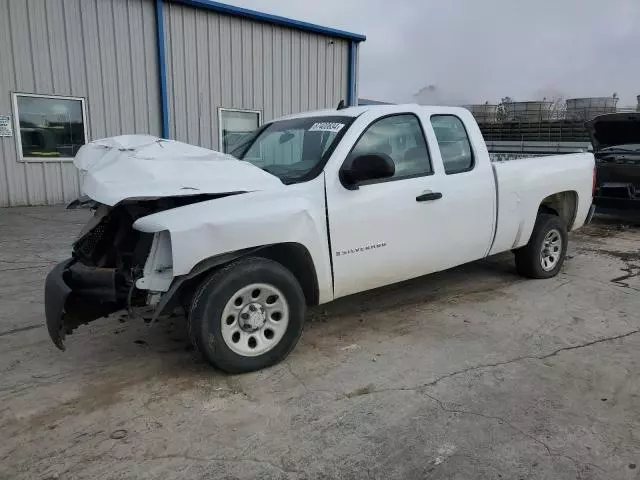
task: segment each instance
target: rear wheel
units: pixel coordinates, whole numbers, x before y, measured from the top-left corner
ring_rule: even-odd
[[[222,370],[232,373],[240,373],[261,369],[279,362],[287,356],[296,345],[301,334],[306,310],[306,303],[301,287],[293,274],[279,263],[258,257],[242,259],[232,263],[207,277],[195,292],[189,314],[189,333],[195,347],[209,363]]]
[[[539,213],[529,243],[515,251],[516,268],[519,274],[526,277],[539,279],[550,278],[557,275],[561,268],[565,258],[568,239],[566,226],[558,216],[544,213]]]

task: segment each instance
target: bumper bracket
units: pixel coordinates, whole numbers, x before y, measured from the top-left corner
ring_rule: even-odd
[[[45,312],[47,329],[54,344],[61,350],[65,350],[64,342],[66,335],[71,334],[78,326],[106,316],[125,307],[126,301],[117,294],[116,281],[116,269],[91,268],[78,263],[71,258],[56,265],[46,278],[45,287]]]

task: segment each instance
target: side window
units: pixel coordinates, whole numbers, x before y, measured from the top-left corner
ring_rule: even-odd
[[[386,154],[392,159],[395,165],[395,173],[393,179],[431,174],[432,170],[428,151],[423,131],[419,121],[414,114],[402,114],[383,118],[371,124],[357,142],[350,153],[349,158],[367,154]]]
[[[454,174],[468,171],[472,169],[474,165],[473,153],[467,133],[463,123],[457,116],[451,115],[435,115],[431,117],[431,121],[439,146],[444,167],[446,174]]]

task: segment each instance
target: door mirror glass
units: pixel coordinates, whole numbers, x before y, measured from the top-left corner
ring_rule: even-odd
[[[374,180],[392,177],[395,172],[395,166],[393,161],[387,154],[365,154],[353,158],[349,165],[342,168],[340,172],[340,177],[344,185],[348,188],[357,188],[357,185],[365,181]]]

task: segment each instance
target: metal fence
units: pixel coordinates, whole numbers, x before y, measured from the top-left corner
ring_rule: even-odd
[[[590,141],[585,122],[597,116],[610,113],[639,112],[638,107],[616,107],[617,98],[611,97],[594,97],[587,99],[569,99],[566,103],[540,102],[510,102],[501,104],[497,106],[495,117],[488,118],[480,109],[478,115],[471,109],[487,142],[548,142],[557,143],[576,142],[589,143]],[[614,99],[616,102],[606,102]]]
[[[589,142],[589,136],[584,121],[572,120],[546,120],[537,122],[525,121],[510,121],[491,123],[480,123],[479,126],[486,141],[499,141],[522,142],[538,141],[553,142]]]
[[[474,116],[479,123],[526,122],[537,122],[567,120],[580,121],[585,122],[600,115],[619,112],[640,112],[640,99],[637,106],[617,106],[618,97],[590,97],[588,98],[577,98],[562,100],[546,101],[548,100],[519,102],[513,101],[504,101],[499,104],[480,104],[464,105]]]

